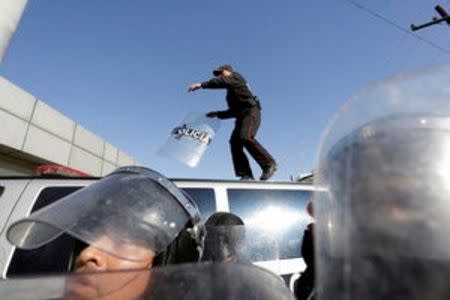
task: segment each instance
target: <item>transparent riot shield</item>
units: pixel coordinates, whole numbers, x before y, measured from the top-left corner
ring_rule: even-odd
[[[235,262],[258,263],[266,261],[278,262],[280,257],[280,251],[278,239],[268,232],[261,231],[260,229],[253,226],[239,225],[231,226],[219,226],[205,227],[206,234],[204,242],[204,247],[202,261],[219,262]]]
[[[256,224],[245,224],[247,225],[219,226],[205,226],[205,235],[202,259],[203,262],[218,262],[229,263],[229,262],[253,264],[268,270],[279,275],[280,280],[285,280],[289,287],[291,276],[295,273],[302,272],[305,268],[305,263],[301,257],[300,248],[300,244],[303,231],[303,226],[299,227],[295,237],[292,236],[288,237],[265,228]]]
[[[321,144],[315,176],[315,184],[321,188],[313,198],[316,221],[317,288],[319,299],[366,299],[450,299],[450,208],[450,67],[446,66],[421,72],[399,75],[364,90],[350,98],[337,114],[326,131]]]
[[[174,159],[190,167],[196,167],[203,155],[214,138],[215,134],[220,126],[220,120],[206,117],[205,113],[189,113],[180,124],[181,125],[174,127],[164,145],[158,150],[158,154],[162,156]]]
[[[247,264],[225,263],[201,263],[197,264],[186,264],[148,270],[68,274],[63,276],[40,277],[20,279],[12,279],[0,281],[0,299],[8,299],[12,300],[21,299],[102,299],[108,300],[125,299],[133,300],[138,299],[170,300],[175,299],[198,300],[244,299],[253,300],[294,300],[293,296],[289,290],[277,276],[259,267]]]

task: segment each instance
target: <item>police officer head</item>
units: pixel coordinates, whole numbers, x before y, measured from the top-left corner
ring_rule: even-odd
[[[245,238],[245,228],[244,223],[241,218],[234,214],[226,212],[217,212],[209,217],[205,223],[206,234],[204,251],[202,259],[204,261],[227,262],[236,262],[242,259],[240,253],[240,249]]]
[[[320,188],[315,195],[314,206],[317,223],[316,231],[318,264],[318,282],[320,299],[421,299],[425,298],[444,299],[450,297],[450,288],[440,279],[450,276],[450,254],[448,238],[450,223],[450,177],[448,169],[450,158],[450,104],[450,95],[446,84],[450,78],[450,68],[444,68],[417,76],[400,76],[382,83],[355,96],[345,105],[328,130],[322,143],[315,181]]]
[[[122,167],[99,181],[64,198],[57,202],[34,213],[28,217],[16,222],[8,229],[7,236],[10,242],[22,249],[33,249],[45,244],[66,232],[80,241],[79,254],[75,260],[75,270],[98,271],[137,268],[148,268],[155,265],[198,260],[202,246],[202,233],[199,212],[194,202],[165,177],[155,171],[141,167]]]
[[[234,71],[231,65],[225,64],[223,65],[222,65],[213,70],[213,75],[216,76],[230,76]]]

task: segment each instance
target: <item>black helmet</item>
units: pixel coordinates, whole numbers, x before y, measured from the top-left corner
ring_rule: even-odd
[[[139,253],[135,253],[132,257],[123,257],[121,252],[111,246],[100,243],[98,238],[105,235],[120,244],[127,243],[136,243],[142,246],[147,247],[157,254],[161,254],[159,261],[166,263],[176,260],[174,249],[179,249],[181,245],[193,247],[197,259],[201,254],[203,234],[199,211],[194,201],[170,181],[159,173],[147,168],[146,167],[122,167],[105,177],[87,187],[67,196],[59,201],[32,214],[28,217],[15,222],[8,228],[7,237],[10,242],[20,248],[27,249],[34,249],[49,242],[62,234],[67,233],[80,240],[119,257],[132,260],[140,260]],[[170,258],[166,257],[167,252],[171,253]]]
[[[242,260],[241,252],[245,236],[245,228],[243,220],[238,216],[234,214],[226,212],[217,212],[209,217],[205,223],[205,228],[206,234],[204,252],[202,257],[202,261],[214,261],[219,262],[232,261],[236,262]]]

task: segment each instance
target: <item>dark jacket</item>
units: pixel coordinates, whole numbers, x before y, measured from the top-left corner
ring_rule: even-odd
[[[314,271],[314,237],[313,239],[314,231],[314,224],[310,223],[305,230],[303,236],[301,250],[301,254],[304,260],[307,267],[307,271],[312,273],[313,275]]]
[[[312,223],[307,226],[304,232],[301,249],[301,254],[306,264],[306,268],[299,278],[298,278],[294,284],[294,294],[298,300],[304,300],[309,298],[314,289],[315,276],[314,263],[314,224]]]
[[[207,89],[227,89],[226,99],[228,106],[228,110],[218,112],[218,117],[221,119],[236,118],[246,114],[252,107],[259,106],[259,102],[252,93],[244,77],[240,74],[234,71],[231,76],[221,76],[213,78],[201,84],[202,88]]]

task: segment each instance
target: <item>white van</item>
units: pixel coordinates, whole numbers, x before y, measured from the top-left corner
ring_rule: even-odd
[[[252,261],[256,264],[269,269],[283,277],[288,285],[292,286],[293,281],[305,267],[300,252],[301,241],[304,229],[311,220],[306,211],[306,204],[310,200],[313,189],[312,185],[288,182],[263,182],[191,179],[172,179],[176,184],[190,195],[198,205],[204,220],[217,211],[231,212],[241,217],[245,224],[252,224],[253,228],[261,227],[261,231],[269,232],[270,238],[276,242],[278,260],[273,260],[273,256],[267,257],[260,253]],[[95,181],[99,178],[54,178],[32,177],[0,177],[0,263],[1,277],[5,278],[26,275],[48,274],[67,271],[70,259],[71,252],[66,244],[72,242],[63,238],[57,239],[43,247],[33,250],[25,250],[15,249],[6,239],[6,230],[11,223]]]

